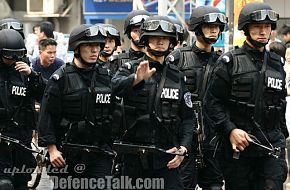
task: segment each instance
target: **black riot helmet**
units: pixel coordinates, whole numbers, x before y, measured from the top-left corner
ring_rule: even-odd
[[[197,37],[201,36],[206,43],[211,44],[215,43],[218,39],[206,38],[204,35],[202,31],[201,26],[204,24],[209,24],[218,25],[220,29],[220,31],[219,36],[223,30],[224,32],[224,29],[227,23],[227,18],[218,8],[211,6],[199,6],[201,7],[194,8],[190,17],[189,26],[189,30],[194,32]]]
[[[247,24],[254,23],[267,23],[271,24],[272,31],[273,30],[275,30],[277,25],[276,23],[279,18],[279,14],[278,14],[274,11],[272,9],[269,5],[265,3],[260,3],[256,2],[254,3],[250,3],[245,5],[242,9],[239,15],[238,24],[238,29],[241,30],[247,31],[247,27],[246,29]]]
[[[227,22],[227,18],[218,8],[210,6],[200,6],[198,7],[193,9],[190,17],[189,26],[189,30],[195,32],[198,30],[201,25],[205,23],[208,24],[213,24],[218,25],[220,26],[220,30],[223,31]]]
[[[124,34],[127,34],[128,38],[131,39],[130,33],[133,26],[141,26],[141,25],[144,21],[145,20],[151,15],[148,11],[142,10],[134,10],[130,12],[127,17],[124,24]]]
[[[276,29],[277,24],[276,23],[279,18],[279,14],[278,14],[274,11],[272,9],[268,4],[264,3],[249,3],[244,6],[240,13],[238,21],[238,28],[239,30],[243,30],[247,39],[250,43],[256,47],[261,48],[259,47],[264,47],[269,42],[260,42],[256,40],[255,40],[251,37],[248,29],[248,25],[251,23],[258,23],[271,24],[271,28],[272,30]]]
[[[83,24],[73,29],[74,30],[70,33],[68,50],[73,51],[77,49],[78,48],[80,44],[87,43],[100,43],[100,46],[103,47],[105,43],[104,35],[105,37],[106,35],[105,29],[98,25],[85,24]]]
[[[6,19],[1,19],[0,22],[0,30],[5,29],[11,29],[15,30],[19,32],[23,38],[24,39],[25,39],[23,31],[23,24],[18,20],[14,18],[4,18]]]
[[[120,34],[119,30],[113,25],[111,24],[98,24],[102,27],[103,27],[106,33],[106,37],[113,38],[115,39],[116,46],[120,46],[121,45]]]
[[[171,19],[174,24],[175,25],[178,39],[177,40],[182,43],[184,41],[186,41],[189,35],[189,33],[185,27],[183,25],[180,20],[173,18],[171,18]]]
[[[4,29],[0,31],[0,56],[10,60],[15,60],[17,61],[23,58],[26,54],[26,52],[24,40],[20,34],[16,31],[12,29]]]
[[[156,36],[169,37],[170,39],[170,46],[176,46],[177,42],[177,35],[176,28],[174,24],[171,19],[170,19],[166,16],[159,16],[156,15],[148,17],[141,25],[141,30],[140,43],[143,43],[146,47],[147,45],[147,50],[152,52],[153,54],[157,56],[162,56],[169,52],[157,52],[151,49],[148,44],[148,37],[151,36]]]

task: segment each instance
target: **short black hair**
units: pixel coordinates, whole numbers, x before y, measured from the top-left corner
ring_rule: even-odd
[[[40,51],[45,49],[47,46],[52,45],[57,46],[57,42],[53,39],[50,38],[46,39],[40,40],[39,45],[39,49]]]
[[[290,24],[285,24],[279,29],[278,34],[281,35],[288,35],[286,34],[290,33]]]
[[[284,58],[285,58],[286,48],[286,46],[281,42],[273,41],[275,42],[270,43],[269,48],[270,52],[274,52]]]
[[[47,21],[43,21],[45,22],[41,22],[40,25],[40,32],[44,32],[44,34],[45,34],[47,38],[54,38],[53,31],[54,31],[54,27],[52,23]]]

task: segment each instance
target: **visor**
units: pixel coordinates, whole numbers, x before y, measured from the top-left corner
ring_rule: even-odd
[[[176,30],[178,33],[184,33],[184,31],[183,27],[177,24],[175,24]]]
[[[278,15],[275,11],[271,10],[260,10],[258,11],[254,11],[254,12],[250,14],[252,20],[257,21],[262,21],[266,19],[266,17],[270,18],[268,19],[272,21],[277,21],[279,18],[279,13]]]
[[[120,34],[118,30],[112,27],[106,27],[105,25],[104,30],[105,30],[107,34],[114,36],[120,36]]]
[[[138,15],[134,17],[130,20],[129,24],[132,25],[140,23],[147,19],[149,16],[147,15]]]
[[[141,29],[144,29],[148,31],[153,31],[157,30],[159,26],[161,27],[164,32],[175,32],[176,30],[176,28],[174,24],[167,21],[161,20],[149,20],[151,21],[147,21],[142,24]]]
[[[26,55],[26,49],[9,49],[3,48],[1,51],[2,56],[7,59],[14,60],[18,60],[22,58]]]
[[[23,28],[23,24],[18,22],[7,22],[0,25],[1,30],[3,29],[7,29],[22,30]]]
[[[208,23],[212,23],[217,22],[217,20],[218,18],[220,22],[226,24],[227,22],[227,18],[224,14],[220,13],[211,13],[204,15],[203,20]]]

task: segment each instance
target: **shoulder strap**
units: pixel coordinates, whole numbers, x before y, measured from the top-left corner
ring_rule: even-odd
[[[165,84],[167,72],[168,64],[166,64],[165,68],[164,68],[162,73],[162,77],[161,79],[156,93],[154,105],[154,112],[156,113],[156,117],[159,121],[161,120],[157,114],[156,112],[157,112],[160,101],[160,99],[162,92],[163,88]]]
[[[263,88],[265,75],[267,63],[269,59],[268,55],[269,57],[267,50],[264,54],[264,59],[262,67],[260,73],[260,75],[257,89],[258,89],[256,94],[255,95],[255,107],[254,116],[254,120],[260,124],[261,124],[262,120],[261,110],[263,110],[263,92]]]
[[[204,72],[203,80],[200,92],[199,93],[199,97],[198,97],[201,101],[203,97],[205,92],[206,88],[209,78],[211,72],[213,68],[213,54],[212,52],[208,62],[206,66],[205,73]]]

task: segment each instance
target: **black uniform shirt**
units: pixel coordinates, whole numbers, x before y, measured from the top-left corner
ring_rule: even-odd
[[[133,66],[130,62],[124,64],[122,68],[116,73],[112,80],[112,85],[113,91],[117,96],[122,97],[126,100],[127,99],[133,99],[138,93],[138,91],[142,91],[146,86],[159,84],[162,76],[162,73],[166,63],[162,64],[152,60],[151,58],[145,55],[145,56],[137,61],[133,62]],[[193,118],[191,101],[189,97],[190,97],[189,91],[185,87],[183,79],[181,83],[182,84],[180,94],[181,99],[181,103],[179,106],[179,110],[178,115],[181,119],[181,123],[179,127],[181,128],[181,133],[178,138],[179,142],[178,141],[179,145],[185,146],[188,149],[190,149],[192,138],[194,122]],[[156,72],[150,79],[146,81],[142,81],[133,87],[132,85],[134,80],[135,70],[138,67],[134,64],[138,64],[144,60],[148,60],[150,68],[156,68]],[[148,107],[155,107],[152,105],[148,105]],[[154,104],[154,101],[148,101],[153,104]],[[155,99],[155,96],[149,98]],[[154,90],[157,91],[157,88]]]
[[[237,128],[236,124],[231,121],[229,113],[229,101],[230,99],[233,81],[232,82],[233,60],[233,56],[231,52],[227,52],[220,57],[217,62],[217,67],[215,68],[213,76],[205,95],[204,102],[204,111],[208,117],[212,122],[216,129],[224,134],[226,138],[229,137],[230,132],[234,129]],[[254,135],[266,146],[270,146],[267,141],[263,136],[265,134],[270,142],[275,146],[285,147],[285,139],[281,132],[279,128],[268,129],[262,128],[264,134],[263,135],[258,128],[254,127],[250,131],[246,131]],[[260,70],[262,66],[264,57],[264,52],[259,52],[253,49],[246,43],[242,47],[250,58],[257,69]],[[249,125],[251,123],[250,118],[245,121],[245,125]],[[244,117],[246,113],[239,113]],[[282,117],[281,119],[281,123],[284,123]],[[243,126],[248,129],[250,126]]]

